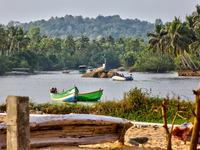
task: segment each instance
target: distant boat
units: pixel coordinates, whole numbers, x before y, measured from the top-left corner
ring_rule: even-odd
[[[103,89],[99,89],[101,90],[86,93],[79,93],[78,95],[77,102],[87,102],[98,101],[101,97],[103,93]]]
[[[12,68],[12,72],[10,72],[11,74],[22,75],[29,75],[30,73],[30,68]]]
[[[62,70],[62,73],[70,73],[70,71],[68,67],[64,67]]]
[[[52,101],[61,102],[75,102],[77,101],[78,93],[78,88],[75,86],[69,90],[66,91],[61,93],[56,91],[54,87],[53,90],[51,87],[50,91],[51,99]]]
[[[114,81],[132,81],[134,79],[131,77],[123,77],[117,76],[113,76],[112,79]]]
[[[86,73],[86,65],[80,65],[79,68],[79,73],[83,73],[82,74]]]

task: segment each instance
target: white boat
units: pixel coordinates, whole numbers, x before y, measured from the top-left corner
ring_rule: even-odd
[[[30,68],[13,68],[11,73],[10,71],[11,74],[22,75],[29,75],[30,73]]]
[[[117,76],[113,76],[112,79],[114,81],[132,81],[134,79],[131,77],[123,77]]]
[[[68,67],[64,67],[62,70],[62,73],[70,73],[70,71]]]

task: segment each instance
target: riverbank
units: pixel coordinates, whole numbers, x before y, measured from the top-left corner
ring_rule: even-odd
[[[178,76],[200,76],[200,70],[195,70],[197,71],[191,70],[178,70]]]

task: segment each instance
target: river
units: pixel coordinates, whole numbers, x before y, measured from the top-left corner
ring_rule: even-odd
[[[51,87],[57,87],[58,91],[66,90],[72,88],[75,84],[78,88],[80,93],[95,91],[103,88],[103,94],[101,100],[119,100],[123,98],[123,93],[127,92],[131,89],[136,87],[141,88],[145,91],[151,92],[151,96],[155,96],[164,97],[169,94],[170,99],[173,95],[180,96],[181,100],[184,99],[192,101],[195,101],[195,96],[191,90],[197,90],[199,87],[200,77],[181,77],[176,73],[161,73],[157,74],[151,73],[132,73],[134,80],[132,81],[112,81],[111,78],[91,78],[81,77],[81,74],[79,74],[78,70],[73,70],[68,74],[64,74],[60,71],[55,71],[47,72],[39,74],[31,75],[14,75],[0,76],[0,104],[6,103],[6,99],[8,95],[21,96],[28,96],[30,100],[36,103],[41,103],[50,102],[50,96],[49,91]],[[128,75],[128,72],[123,72],[124,75]]]

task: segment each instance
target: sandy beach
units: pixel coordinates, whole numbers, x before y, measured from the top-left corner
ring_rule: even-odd
[[[126,141],[124,146],[122,146],[117,142],[109,143],[97,144],[93,145],[75,146],[54,146],[42,148],[33,148],[30,150],[63,150],[67,149],[74,150],[93,150],[102,149],[121,150],[166,150],[167,146],[167,142],[165,136],[165,131],[163,127],[161,126],[157,126],[148,125],[138,128],[133,126],[128,130],[127,131],[125,135],[125,141]],[[175,150],[188,150],[190,146],[190,142],[186,142],[186,144],[183,144],[185,143],[181,141],[176,139],[172,136],[172,149]],[[127,142],[129,138],[135,138],[138,137],[147,137],[148,139],[148,141],[146,143],[140,144],[137,146],[132,145]]]

